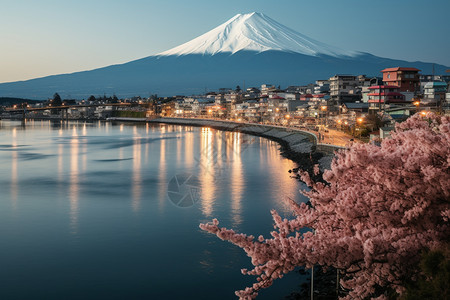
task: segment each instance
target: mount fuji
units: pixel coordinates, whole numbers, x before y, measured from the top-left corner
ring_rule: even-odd
[[[120,97],[156,94],[165,96],[179,94],[189,95],[225,87],[233,88],[238,85],[257,86],[266,83],[283,86],[307,84],[319,79],[326,79],[336,74],[365,74],[369,76],[379,76],[381,70],[387,67],[405,66],[418,68],[424,73],[431,73],[434,64],[421,62],[410,62],[379,57],[366,53],[344,50],[315,40],[293,30],[260,13],[238,14],[223,24],[188,42],[164,52],[126,63],[92,70],[68,74],[54,75],[35,79],[0,84],[0,97],[17,97],[33,99],[45,99],[57,92],[63,97],[82,99],[90,95],[115,94]],[[435,63],[434,70],[439,74],[449,68]]]

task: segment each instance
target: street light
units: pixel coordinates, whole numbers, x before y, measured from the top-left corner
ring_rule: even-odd
[[[324,111],[325,111],[325,120],[324,124],[325,122],[324,126],[327,127],[328,114],[327,107],[328,106],[323,105],[322,107],[321,105],[321,110]]]
[[[360,118],[357,118],[357,124],[358,124],[361,126],[357,129],[359,129],[359,137],[361,138],[362,131],[361,124],[362,124],[364,120],[361,116]]]
[[[287,121],[287,127],[289,127],[289,122],[290,116],[291,115],[287,114],[286,113],[285,118]]]
[[[413,104],[414,105],[416,106],[416,112],[418,112],[420,108],[420,101],[418,100],[416,101],[414,101]]]

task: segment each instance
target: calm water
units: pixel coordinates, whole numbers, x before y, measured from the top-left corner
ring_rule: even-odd
[[[294,163],[280,156],[277,143],[243,134],[217,131],[212,129],[163,125],[119,125],[77,122],[66,124],[36,121],[28,121],[24,127],[19,122],[0,120],[0,299],[235,299],[234,290],[243,288],[255,279],[241,274],[239,269],[251,266],[249,259],[241,249],[201,231],[197,224],[217,217],[223,225],[246,233],[267,235],[272,228],[270,209],[274,208],[286,215],[291,215],[283,199],[289,197],[304,201],[298,191],[302,186],[289,176],[288,170],[295,167]],[[291,274],[263,293],[259,299],[278,299],[289,294],[300,280],[299,274]],[[184,178],[190,178],[184,186]]]

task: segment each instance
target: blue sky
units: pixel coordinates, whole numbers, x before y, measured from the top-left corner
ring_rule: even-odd
[[[129,61],[161,52],[192,39],[226,21],[237,13],[260,12],[297,31],[319,41],[345,49],[367,52],[380,56],[411,61],[419,60],[438,63],[450,66],[450,24],[447,19],[450,9],[450,0],[419,1],[415,0],[341,1],[283,0],[233,0],[223,1],[183,0],[148,1],[140,0],[79,0],[75,1],[59,0],[0,0],[0,82],[22,80],[55,74],[75,72]]]

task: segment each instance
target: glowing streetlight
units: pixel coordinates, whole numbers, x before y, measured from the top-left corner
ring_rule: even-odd
[[[288,114],[284,116],[286,117],[284,118],[289,119],[290,117],[290,115]]]
[[[420,101],[415,101],[414,100],[413,105],[418,106],[420,105]]]
[[[323,111],[327,110],[327,106],[321,106],[321,110]]]
[[[361,124],[363,122],[363,118],[357,118],[357,122]]]

